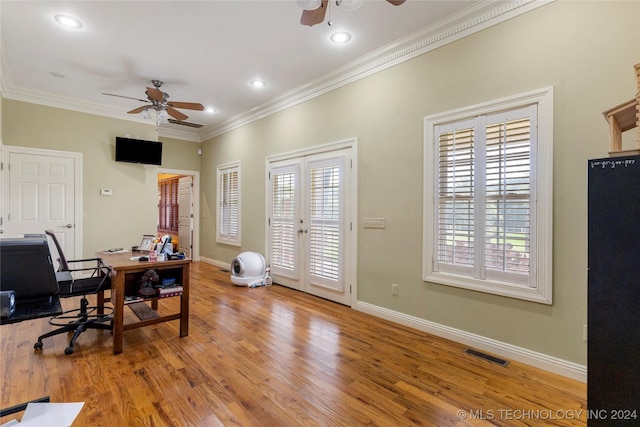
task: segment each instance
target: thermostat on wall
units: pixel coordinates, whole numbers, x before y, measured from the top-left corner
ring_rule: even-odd
[[[112,194],[112,190],[110,189],[101,189],[100,192],[101,195],[106,196],[111,196]]]

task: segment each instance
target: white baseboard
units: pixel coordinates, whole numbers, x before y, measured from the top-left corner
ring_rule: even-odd
[[[213,259],[200,256],[200,261],[228,270],[230,270],[230,263],[227,263]]]
[[[360,301],[357,301],[355,309],[362,312],[403,325],[440,337],[456,342],[461,343],[480,350],[486,351],[507,359],[513,360],[582,382],[587,383],[587,367],[571,362],[506,343],[433,322]],[[231,264],[201,256],[201,261],[215,266],[229,270]]]
[[[358,301],[356,308],[359,311],[416,329],[430,334],[464,344],[474,348],[490,352],[503,358],[510,359],[585,383],[587,382],[587,367],[585,366],[516,346],[447,326],[408,315],[364,302]]]

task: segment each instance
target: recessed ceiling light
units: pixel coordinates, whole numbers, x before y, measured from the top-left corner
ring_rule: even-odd
[[[349,33],[345,32],[335,32],[337,33],[333,33],[330,37],[330,39],[333,43],[340,44],[344,44],[350,41],[351,40],[351,36]]]
[[[54,18],[58,23],[66,27],[71,28],[78,29],[82,28],[83,24],[78,20],[77,19],[70,16],[61,14],[57,14]]]
[[[256,88],[262,88],[266,86],[266,84],[263,80],[257,79],[253,79],[255,80],[250,81],[250,85]]]
[[[216,112],[216,110],[212,107],[208,107],[206,110],[206,112],[211,114]]]

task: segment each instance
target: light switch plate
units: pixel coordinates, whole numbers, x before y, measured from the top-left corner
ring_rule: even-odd
[[[384,229],[385,227],[385,218],[364,218],[364,228],[373,228]]]

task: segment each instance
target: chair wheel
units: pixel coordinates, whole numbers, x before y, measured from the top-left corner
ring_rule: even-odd
[[[70,346],[68,346],[67,348],[66,346],[64,353],[67,355],[72,354],[74,352],[74,348]]]
[[[34,349],[39,350],[41,350],[43,347],[43,343],[39,341],[34,344]]]

